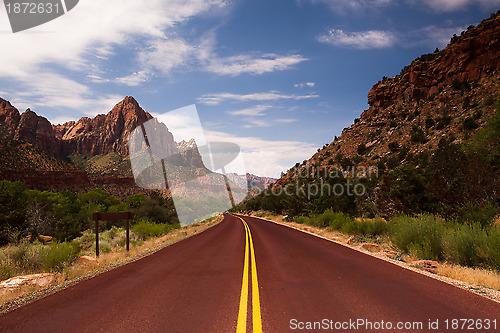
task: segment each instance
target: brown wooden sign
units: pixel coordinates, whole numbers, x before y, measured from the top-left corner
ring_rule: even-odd
[[[129,251],[129,220],[134,218],[134,214],[131,212],[109,212],[103,213],[95,212],[92,216],[95,221],[96,246],[96,257],[100,256],[99,255],[99,227],[98,220],[126,220],[126,250]]]

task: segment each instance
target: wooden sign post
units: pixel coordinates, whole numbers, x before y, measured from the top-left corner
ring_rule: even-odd
[[[126,220],[126,250],[129,251],[129,220],[134,218],[134,214],[131,212],[115,212],[99,213],[95,212],[97,213],[93,213],[93,218],[95,221],[96,246],[96,257],[100,256],[99,255],[99,225],[98,220]]]

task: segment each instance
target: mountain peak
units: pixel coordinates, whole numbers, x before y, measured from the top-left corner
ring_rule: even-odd
[[[133,118],[140,121],[142,123],[152,118],[150,114],[142,109],[136,99],[131,96],[126,96],[123,100],[116,104],[112,109],[106,116],[108,119],[115,120],[121,116],[126,120]]]

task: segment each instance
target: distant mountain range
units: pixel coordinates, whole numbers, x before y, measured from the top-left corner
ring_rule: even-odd
[[[45,118],[28,109],[22,114],[8,101],[0,98],[0,149],[2,156],[0,163],[0,179],[19,180],[34,188],[47,189],[73,189],[97,187],[103,187],[115,194],[120,191],[127,194],[143,191],[134,184],[130,162],[128,140],[130,134],[136,127],[153,118],[148,112],[144,111],[133,97],[127,96],[105,115],[100,114],[92,118],[84,117],[77,121],[72,121],[59,125],[53,125]],[[173,136],[163,124],[164,128],[166,134],[161,136],[161,146],[177,158],[176,164],[198,169],[205,169],[194,140],[175,142]],[[248,180],[260,180],[256,183],[267,185],[272,179],[249,175]],[[128,190],[123,192],[125,186]]]

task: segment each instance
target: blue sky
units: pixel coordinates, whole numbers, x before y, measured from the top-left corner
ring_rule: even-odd
[[[242,146],[247,170],[258,175],[276,177],[297,162],[308,158],[323,144],[328,143],[367,108],[366,96],[370,88],[384,76],[393,76],[418,56],[446,46],[452,35],[478,23],[500,8],[500,0],[214,0],[147,0],[80,0],[80,4],[67,14],[47,24],[12,35],[4,7],[0,8],[0,97],[7,99],[22,111],[28,107],[55,123],[59,123],[107,112],[126,95],[133,95],[145,110],[153,114],[159,114],[195,103],[208,137],[224,138]]]

